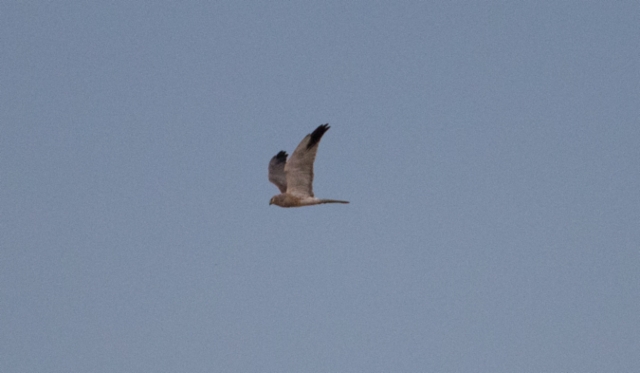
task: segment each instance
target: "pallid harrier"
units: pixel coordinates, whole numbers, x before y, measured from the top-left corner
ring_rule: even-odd
[[[323,124],[318,127],[310,134],[305,137],[296,148],[291,157],[287,161],[287,152],[281,151],[271,159],[268,169],[268,180],[277,186],[281,193],[272,197],[269,204],[274,204],[281,207],[297,207],[314,205],[328,203],[350,203],[347,201],[315,198],[312,187],[313,177],[313,165],[320,141],[325,132],[330,128],[328,124]]]

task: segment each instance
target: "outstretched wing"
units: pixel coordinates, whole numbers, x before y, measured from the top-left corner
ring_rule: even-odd
[[[323,124],[316,128],[312,133],[307,135],[299,144],[285,165],[287,193],[295,195],[299,197],[314,197],[312,186],[313,180],[313,165],[317,152],[320,140],[326,131],[330,128],[328,124]]]
[[[285,193],[287,189],[287,182],[285,172],[285,165],[287,158],[287,154],[285,151],[281,151],[272,158],[269,164],[268,171],[268,177],[269,181],[276,185],[281,192],[281,193]]]

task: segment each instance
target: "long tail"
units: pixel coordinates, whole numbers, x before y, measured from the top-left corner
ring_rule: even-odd
[[[321,204],[330,203],[338,203],[347,204],[350,202],[348,201],[339,200],[327,199],[321,199],[319,203]]]

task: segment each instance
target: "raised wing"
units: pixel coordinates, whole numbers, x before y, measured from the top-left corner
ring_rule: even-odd
[[[330,128],[328,124],[323,124],[318,127],[310,134],[309,134],[302,140],[286,163],[285,168],[286,177],[287,193],[300,197],[314,197],[312,186],[313,180],[313,165],[317,152],[320,140],[326,131]]]
[[[285,172],[285,166],[287,158],[287,154],[285,151],[281,151],[272,158],[269,164],[268,171],[268,177],[269,181],[276,185],[281,192],[281,193],[285,193],[287,189],[287,182]]]

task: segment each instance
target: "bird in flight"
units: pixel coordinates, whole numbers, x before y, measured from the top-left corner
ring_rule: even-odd
[[[331,127],[327,124],[322,124],[304,138],[297,147],[289,159],[287,161],[287,152],[281,151],[272,158],[269,164],[268,171],[268,180],[277,186],[281,193],[272,197],[269,204],[274,204],[281,207],[298,207],[329,203],[350,203],[347,201],[315,198],[312,186],[314,174],[313,171],[313,166],[320,141],[325,132]]]

